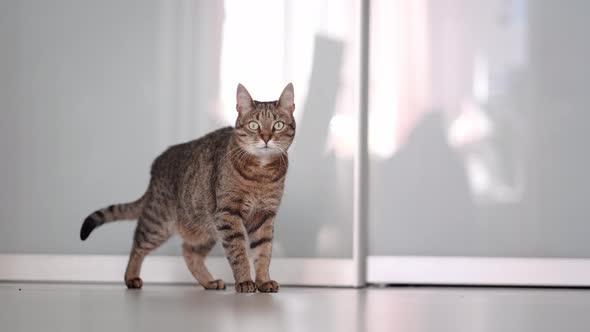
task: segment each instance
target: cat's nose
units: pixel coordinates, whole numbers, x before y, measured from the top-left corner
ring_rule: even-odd
[[[270,141],[271,135],[266,133],[261,133],[261,135],[260,135],[262,139],[265,143],[266,144],[268,144],[269,139]]]

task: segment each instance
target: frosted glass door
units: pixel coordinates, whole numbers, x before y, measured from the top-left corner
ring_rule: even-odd
[[[567,2],[514,0],[510,1],[425,0],[421,1],[374,1],[372,23],[371,122],[370,126],[371,176],[371,218],[369,242],[370,256],[440,256],[538,258],[590,258],[590,246],[588,241],[590,206],[587,201],[590,193],[588,142],[590,138],[590,123],[588,89],[590,45],[586,33],[590,25],[586,14],[590,8],[588,1]]]
[[[275,100],[289,80],[294,83],[296,98],[297,138],[290,152],[291,163],[285,194],[276,225],[274,257],[329,258],[352,258],[353,186],[353,165],[357,140],[359,47],[359,1],[171,1],[0,1],[0,156],[0,254],[83,254],[128,255],[135,223],[126,222],[102,226],[85,242],[79,241],[79,230],[83,219],[94,210],[112,203],[135,200],[147,187],[151,161],[168,146],[195,138],[219,127],[233,124],[235,117],[235,88],[241,81],[258,100]],[[177,255],[182,252],[177,238],[155,252],[160,255]]]

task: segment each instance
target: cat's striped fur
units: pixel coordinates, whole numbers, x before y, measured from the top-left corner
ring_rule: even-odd
[[[151,179],[146,193],[135,202],[113,205],[95,212],[86,218],[81,229],[80,238],[85,241],[93,229],[105,223],[123,219],[138,219],[133,244],[125,277],[127,288],[142,288],[140,269],[145,256],[177,232],[183,239],[183,253],[187,266],[199,283],[207,289],[225,289],[224,281],[214,279],[204,264],[205,258],[220,238],[233,273],[237,292],[276,292],[280,286],[269,275],[275,217],[282,197],[288,164],[287,151],[295,136],[294,103],[293,85],[288,84],[278,101],[262,102],[253,100],[243,85],[238,85],[237,98],[238,117],[234,127],[220,129],[196,140],[170,147],[154,161],[151,171]],[[247,249],[247,239],[252,253],[256,276],[252,280]]]

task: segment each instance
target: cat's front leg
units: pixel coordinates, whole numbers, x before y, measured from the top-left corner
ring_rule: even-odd
[[[242,293],[250,293],[256,291],[256,286],[252,280],[250,272],[250,267],[245,242],[245,233],[240,209],[232,206],[222,206],[217,210],[216,217],[216,227],[222,242],[225,253],[231,267],[234,277],[236,291]]]
[[[260,292],[271,293],[278,292],[279,284],[270,278],[269,269],[272,253],[272,244],[274,229],[274,220],[276,213],[273,211],[258,211],[253,218],[246,226],[250,242],[250,248],[253,253],[256,278],[256,286]]]

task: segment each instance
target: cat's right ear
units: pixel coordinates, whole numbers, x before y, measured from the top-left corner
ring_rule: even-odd
[[[253,105],[253,101],[252,98],[247,90],[242,84],[238,84],[237,89],[236,98],[237,100],[236,109],[238,113],[242,114],[251,110]]]

